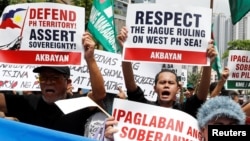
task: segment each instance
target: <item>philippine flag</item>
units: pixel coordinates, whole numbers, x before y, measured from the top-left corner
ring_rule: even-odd
[[[19,25],[14,23],[13,20],[13,19],[17,21],[21,18],[19,17],[15,17],[15,15],[17,12],[27,10],[22,8],[18,8],[14,10],[10,10],[9,12],[5,13],[3,13],[2,18],[1,24],[0,25],[0,29],[13,28],[21,28]]]

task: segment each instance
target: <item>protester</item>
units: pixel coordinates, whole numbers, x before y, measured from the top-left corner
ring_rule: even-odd
[[[225,67],[222,72],[219,81],[215,83],[211,83],[210,86],[210,96],[211,98],[219,95],[225,96],[229,96],[230,97],[237,103],[239,103],[239,95],[237,91],[231,90],[226,90],[224,85],[226,82],[229,76],[229,68],[227,67]]]
[[[221,91],[222,93],[225,89],[224,85],[227,80],[229,76],[229,68],[227,67],[226,66],[222,72],[220,79],[218,82],[211,83],[210,86],[210,97],[214,97],[221,94]]]
[[[250,124],[250,106],[249,102],[248,102],[243,105],[240,104],[239,99],[239,93],[237,91],[233,90],[226,90],[224,85],[226,82],[229,76],[229,68],[227,67],[225,67],[222,72],[220,80],[217,82],[211,83],[210,86],[210,96],[211,98],[217,96],[227,96],[229,97],[241,106],[242,110],[243,110],[247,117],[246,118],[246,124]]]
[[[238,92],[233,90],[229,90],[229,92],[228,92],[230,96],[235,102],[240,104],[239,101],[239,96]]]
[[[195,89],[194,85],[190,83],[188,84],[187,85],[187,89],[184,93],[186,99],[192,97],[190,96],[194,95]]]
[[[182,106],[181,109],[184,109],[186,106],[187,102],[189,99],[190,98],[194,97],[195,93],[195,87],[192,83],[188,83],[187,85],[187,89],[186,89],[184,93],[183,91],[183,94],[185,97],[184,96],[183,101],[181,105]]]
[[[177,104],[176,99],[176,94],[180,91],[180,87],[177,76],[172,70],[163,69],[158,73],[156,74],[155,78],[155,82],[154,89],[157,94],[157,100],[154,104],[164,107],[177,109],[182,110],[191,115],[195,117],[197,113],[197,109],[206,101],[208,93],[208,89],[210,84],[210,80],[211,72],[211,66],[204,66],[200,83],[198,90],[198,93],[192,96],[187,100],[184,108],[182,109],[181,105]],[[127,89],[127,95],[128,100],[132,100],[138,102],[147,103],[151,103],[144,97],[144,93],[140,87],[136,83],[134,79],[133,71],[131,62],[127,62],[123,61],[122,64],[122,69],[124,77],[125,85]],[[119,131],[112,126],[118,123],[115,121],[114,117],[109,117],[106,122],[105,137],[112,140],[113,138],[113,133],[117,133],[115,132]],[[213,45],[213,41],[210,41],[207,50],[207,54],[210,59],[212,63],[217,55]],[[127,38],[127,31],[126,27],[123,27],[118,35],[118,39],[120,43],[121,47],[122,47]]]
[[[155,81],[154,89],[157,94],[158,94],[157,99],[157,101],[153,104],[165,107],[171,107],[176,109],[180,109],[195,117],[196,115],[197,110],[201,105],[207,99],[209,84],[210,86],[211,67],[209,66],[203,66],[202,76],[201,79],[200,84],[198,88],[197,93],[186,100],[186,103],[183,109],[180,107],[183,107],[175,102],[176,98],[176,94],[180,91],[180,87],[178,82],[177,75],[173,72],[165,69],[156,74]],[[122,69],[124,77],[125,84],[127,91],[127,95],[129,100],[146,103],[151,103],[144,97],[144,93],[140,87],[136,83],[134,79],[134,76],[131,62],[127,62],[123,61],[122,64]],[[211,65],[217,55],[213,45],[213,41],[210,41],[207,50],[207,56],[211,59]],[[123,47],[123,45],[127,38],[127,34],[128,32],[126,27],[123,27],[120,32],[118,36],[118,40],[119,40],[121,47]]]
[[[216,96],[218,97],[214,97],[205,102],[198,110],[197,116],[198,124],[199,127],[201,131],[202,136],[204,140],[202,141],[208,141],[208,126],[211,125],[241,125],[245,124],[246,115],[245,114],[241,108],[239,104],[238,104],[229,97],[225,96]]]
[[[64,115],[62,111],[54,104],[55,101],[63,99],[73,98],[79,95],[67,95],[67,89],[70,83],[71,85],[70,72],[70,68],[67,66],[42,66],[34,69],[32,72],[39,73],[39,79],[41,90],[42,95],[8,95],[0,94],[0,111],[3,111],[7,116],[11,116],[15,117],[20,121],[26,123],[44,127],[52,129],[66,132],[79,135],[84,135],[84,128],[86,121],[92,114],[96,112],[96,108],[86,108]],[[90,81],[92,89],[92,94],[88,95],[91,99],[97,103],[101,103],[104,98],[106,94],[104,85],[104,81],[100,71],[97,65],[94,55],[95,43],[90,33],[85,32],[82,37],[82,43],[84,47],[84,57],[87,63],[88,69],[89,69]]]

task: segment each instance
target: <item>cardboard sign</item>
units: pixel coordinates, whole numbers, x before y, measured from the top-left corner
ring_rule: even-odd
[[[166,108],[158,106],[125,100],[115,98],[113,105],[113,112],[112,114],[119,123],[115,127],[120,131],[114,134],[115,140],[124,141],[139,141],[137,140],[144,141],[167,141],[183,140],[201,141],[201,134],[198,127],[198,123],[196,119],[190,115],[181,111],[170,108]]]
[[[83,50],[81,40],[83,32],[84,34],[85,22],[85,9],[81,7],[56,3],[26,3],[22,4],[10,5],[5,8],[1,17],[0,24],[0,39],[1,37],[0,46],[0,62],[5,63],[18,64],[41,65],[39,64],[48,65],[82,65],[83,56],[82,54]]]
[[[250,85],[250,51],[242,50],[231,50],[229,51],[228,62],[229,72],[229,76],[227,80],[227,88],[230,89],[249,89]]]
[[[211,31],[211,16],[212,12],[211,9],[202,7],[174,6],[168,6],[160,4],[129,4],[127,14],[126,24],[128,31],[128,37],[124,45],[123,60],[128,61],[146,62],[163,63],[187,64],[209,66],[209,60],[206,55],[206,50],[210,39]]]

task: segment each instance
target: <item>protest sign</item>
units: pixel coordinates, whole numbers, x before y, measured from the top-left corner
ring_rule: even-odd
[[[230,71],[229,72],[229,76],[227,80],[227,88],[230,89],[249,89],[250,85],[250,51],[242,50],[231,50],[229,51],[228,62],[228,67]]]
[[[126,25],[128,29],[128,37],[124,45],[123,56],[123,60],[128,61],[149,62],[164,63],[187,64],[209,66],[209,60],[206,55],[206,51],[211,34],[211,16],[212,12],[211,9],[202,7],[174,6],[167,6],[160,4],[129,4],[127,14]]]
[[[196,119],[190,115],[179,110],[157,106],[126,100],[115,98],[113,105],[113,112],[112,114],[118,122],[118,126],[114,126],[120,131],[114,134],[114,139],[121,141],[139,141],[137,140],[144,141],[173,141],[178,140],[201,141],[201,135],[200,131],[198,127],[198,123]]]
[[[182,65],[174,64],[163,64],[163,68],[161,69],[167,69],[172,71],[176,74],[178,75],[176,76],[181,76],[182,70]]]
[[[110,116],[109,113],[108,113],[101,107],[90,98],[87,96],[83,96],[85,97],[80,97],[68,99],[57,100],[55,103],[60,109],[64,114],[68,114],[75,111],[89,107],[98,107],[100,111],[101,110],[108,118]]]
[[[95,57],[100,70],[103,76],[105,83],[104,81],[105,88],[107,92],[116,94],[120,91],[117,90],[117,86],[122,87],[123,90],[126,91],[125,85],[124,83],[123,74],[121,66],[121,55],[119,54],[103,51],[99,50],[95,50]],[[134,77],[137,84],[141,87],[144,92],[147,99],[151,101],[155,101],[157,97],[157,94],[155,93],[153,88],[155,76],[162,68],[162,64],[142,63],[138,62],[134,62],[133,61],[132,66],[134,73]],[[91,84],[90,84],[88,71],[86,63],[83,64],[86,64],[80,67],[76,66],[71,67],[72,77],[73,86],[76,87],[88,89],[91,89]]]
[[[23,90],[40,91],[40,88],[38,78],[38,73],[33,73],[33,69],[38,66],[32,65],[23,65],[15,64],[17,65],[7,64],[0,64],[0,90]],[[106,91],[110,93],[116,94],[118,93],[117,86],[122,87],[123,90],[126,91],[125,84],[124,85],[123,75],[121,67],[121,55],[119,54],[98,50],[95,50],[95,58],[102,74],[104,78],[104,83]],[[134,73],[136,83],[142,88],[145,93],[146,98],[151,101],[155,101],[157,97],[156,93],[155,93],[153,88],[155,75],[161,70],[162,64],[143,63],[135,62],[132,65]],[[82,61],[84,65],[80,66],[68,66],[70,67],[72,83],[75,91],[78,88],[91,89],[91,85],[89,75],[89,71],[85,60]]]
[[[75,111],[89,107],[98,107],[98,106],[92,99],[87,96],[83,96],[85,97],[80,97],[67,99],[57,100],[55,103],[60,109],[64,114],[68,114]]]
[[[33,73],[33,69],[37,66],[23,65],[16,65],[4,64],[0,64],[0,90],[14,90],[16,91],[21,90],[32,91],[36,91],[40,90],[40,87],[37,74]]]
[[[95,50],[95,59],[97,63],[105,82],[104,83],[106,91],[112,93],[118,93],[117,86],[119,86],[125,89],[124,84],[123,76],[121,66],[121,55],[119,54],[109,52],[100,50]],[[89,80],[89,72],[87,64],[85,60],[84,61],[84,65],[79,67],[77,66],[72,66],[70,67],[73,75],[72,78],[73,86],[87,89],[91,89],[91,84]]]
[[[160,72],[162,68],[162,64],[156,64],[141,62],[143,63],[137,62],[133,62],[132,65],[133,70],[134,74],[134,77],[136,84],[140,86],[144,92],[144,97],[150,101],[156,101],[157,97],[157,93],[154,90],[154,83],[156,74]]]
[[[84,34],[85,22],[85,9],[81,7],[56,3],[25,3],[23,4],[10,5],[5,8],[1,17],[0,30],[0,39],[1,37],[0,46],[0,62],[3,63],[19,64],[40,65],[40,64],[47,65],[82,65],[83,56],[82,54],[83,50],[81,40],[83,32]]]

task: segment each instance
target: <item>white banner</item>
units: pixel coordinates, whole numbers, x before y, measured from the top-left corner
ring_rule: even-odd
[[[197,120],[190,115],[181,111],[170,108],[165,108],[163,107],[146,104],[115,98],[113,105],[113,112],[112,114],[119,123],[115,127],[120,131],[114,134],[115,140],[120,141],[139,141],[137,140],[144,141],[173,141],[177,140],[188,141],[186,140],[193,141],[201,141],[201,134],[199,130]]]

